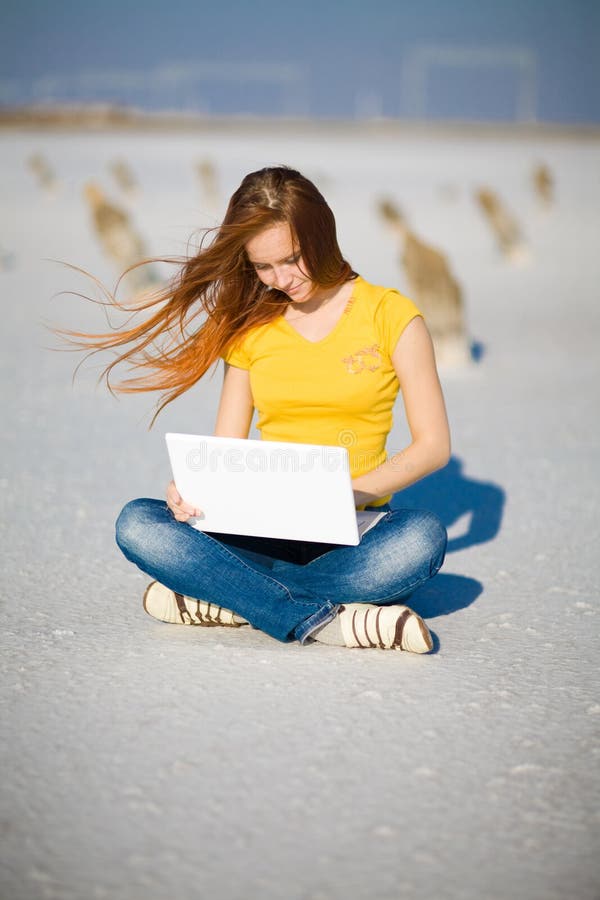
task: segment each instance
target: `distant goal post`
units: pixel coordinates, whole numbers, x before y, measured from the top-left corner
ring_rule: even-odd
[[[442,45],[419,45],[408,52],[402,64],[402,113],[412,118],[426,119],[430,113],[430,84],[433,71],[441,69],[471,69],[475,73],[484,69],[509,69],[516,77],[516,88],[514,120],[521,122],[532,122],[536,120],[537,110],[537,62],[535,52],[527,48],[515,47],[490,47],[473,48]]]

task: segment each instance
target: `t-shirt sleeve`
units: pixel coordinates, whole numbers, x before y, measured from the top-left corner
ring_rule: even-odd
[[[245,341],[242,340],[232,346],[223,354],[223,358],[226,363],[238,368],[248,370],[250,367],[250,358],[246,348]]]
[[[395,289],[389,289],[385,293],[377,309],[376,319],[381,342],[384,350],[388,356],[391,356],[402,333],[411,320],[418,316],[422,316],[421,312],[413,302]]]

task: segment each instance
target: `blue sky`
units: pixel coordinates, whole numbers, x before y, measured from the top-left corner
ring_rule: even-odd
[[[292,64],[297,67],[296,107],[317,116],[353,116],[360,113],[392,115],[420,114],[434,118],[511,119],[518,115],[519,102],[534,108],[537,119],[567,122],[600,121],[600,0],[400,0],[322,0],[307,0],[293,5],[282,0],[225,0],[221,3],[183,0],[134,2],[106,0],[100,3],[71,0],[2,0],[0,15],[0,86],[5,103],[14,101],[44,75],[62,75],[60,91],[68,83],[71,99],[81,99],[83,71],[155,72],[162,65],[180,63]],[[243,74],[238,82],[223,80],[216,69],[214,78],[179,82],[176,88],[155,91],[150,77],[143,90],[127,85],[92,88],[93,99],[108,99],[155,107],[170,105],[216,112],[282,112],[286,102],[279,84],[250,84]],[[445,61],[419,67],[433,45],[446,54]],[[493,66],[468,52],[497,52]],[[448,63],[448,51],[463,61]],[[535,99],[522,100],[528,90]]]

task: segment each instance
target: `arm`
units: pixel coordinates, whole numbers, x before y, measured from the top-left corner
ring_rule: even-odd
[[[225,371],[216,423],[214,432],[216,436],[247,438],[251,424],[254,407],[250,386],[249,371],[225,364]],[[187,521],[190,517],[200,515],[201,511],[186,503],[181,497],[172,480],[167,487],[167,503],[177,521]]]
[[[225,363],[225,371],[216,423],[214,432],[216,436],[246,438],[249,432],[254,410],[254,404],[250,386],[250,379],[248,370],[235,367]]]
[[[406,327],[398,340],[392,356],[392,361],[401,386],[405,409],[412,440],[408,446],[372,471],[353,479],[353,486],[357,505],[368,504],[374,500],[396,492],[406,487],[446,464],[450,457],[450,434],[442,391],[437,372],[431,338],[422,317],[416,317]]]

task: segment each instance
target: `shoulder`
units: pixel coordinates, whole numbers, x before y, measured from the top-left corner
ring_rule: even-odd
[[[421,313],[411,299],[407,297],[395,288],[371,283],[360,277],[356,280],[355,297],[362,299],[371,309],[375,317],[397,316],[411,318]]]
[[[410,299],[394,288],[373,284],[361,278],[357,282],[354,297],[360,301],[374,327],[378,343],[390,358],[399,339],[408,324],[415,318],[422,315],[419,309]]]

